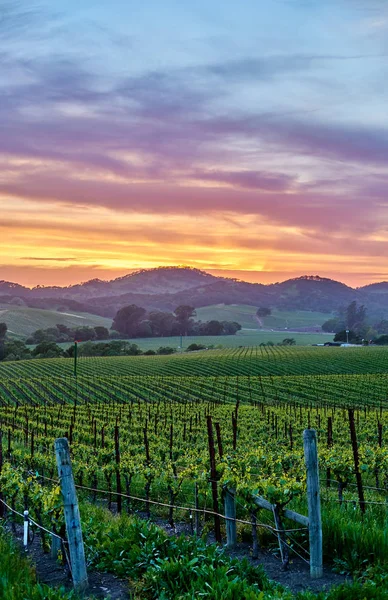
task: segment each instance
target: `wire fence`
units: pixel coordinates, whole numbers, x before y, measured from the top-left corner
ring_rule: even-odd
[[[4,507],[12,513],[20,517],[27,526],[27,531],[24,537],[24,546],[27,551],[28,545],[28,529],[31,523],[40,530],[45,532],[54,538],[59,539],[62,545],[64,552],[66,560],[71,575],[72,572],[71,563],[66,547],[68,544],[67,540],[56,533],[46,528],[40,524],[30,517],[27,509],[23,514],[13,508],[0,497],[0,501]]]
[[[110,497],[113,496],[119,496],[123,498],[172,509],[180,510],[195,513],[199,513],[205,515],[216,516],[227,521],[235,521],[233,522],[264,528],[276,534],[283,533],[305,531],[309,528],[297,528],[281,530],[267,524],[238,519],[233,517],[228,517],[221,513],[203,508],[190,507],[166,503],[149,499],[108,490],[75,484],[75,487],[82,490],[89,491]],[[59,485],[59,480],[51,478],[38,474],[39,478]]]

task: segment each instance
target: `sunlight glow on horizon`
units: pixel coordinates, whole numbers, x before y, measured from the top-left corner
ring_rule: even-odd
[[[51,0],[42,0],[32,7],[27,0],[7,3],[7,19],[0,21],[0,34],[4,40],[0,81],[2,135],[0,139],[0,278],[27,285],[68,285],[96,277],[110,279],[135,269],[182,264],[251,281],[268,283],[306,274],[318,274],[355,286],[388,279],[387,249],[388,239],[388,125],[385,100],[388,80],[380,75],[386,59],[387,14],[381,2],[355,7],[347,0],[330,3],[283,2],[263,7],[249,0],[245,10],[233,3],[199,1],[184,8],[166,0],[161,11],[156,1],[150,0],[154,10],[139,4],[133,20],[129,4],[114,0],[111,4],[57,0],[54,12]]]

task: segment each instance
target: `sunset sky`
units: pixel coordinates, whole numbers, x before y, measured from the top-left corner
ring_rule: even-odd
[[[355,286],[388,278],[388,0],[197,0],[193,1],[161,0],[0,0],[0,278],[28,285],[69,284],[97,277],[109,280],[138,268],[185,264],[219,274],[266,283],[306,274],[331,277]]]

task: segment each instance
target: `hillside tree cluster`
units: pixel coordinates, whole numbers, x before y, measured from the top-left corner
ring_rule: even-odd
[[[356,301],[352,301],[348,306],[340,308],[337,312],[336,316],[323,323],[322,328],[325,332],[335,333],[334,341],[338,342],[361,343],[362,341],[371,342],[378,345],[385,345],[385,336],[388,336],[388,321],[383,319],[373,322],[368,316],[367,308],[363,305],[358,305]]]
[[[182,305],[177,307],[174,312],[154,311],[147,312],[144,308],[132,304],[122,308],[117,312],[112,325],[112,329],[120,334],[120,337],[135,338],[162,337],[167,337],[183,335],[210,336],[235,335],[242,327],[238,322],[212,320],[204,322],[194,320],[196,313],[194,307],[187,305]]]

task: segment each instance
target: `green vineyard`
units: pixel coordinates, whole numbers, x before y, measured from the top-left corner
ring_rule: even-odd
[[[273,516],[255,505],[257,495],[268,500],[277,512],[288,554],[308,562],[308,536],[305,529],[289,522],[284,512],[286,508],[307,515],[306,484],[302,434],[308,427],[317,431],[321,489],[324,557],[328,566],[341,565],[345,572],[355,572],[361,566],[387,565],[388,548],[387,507],[388,487],[388,351],[383,348],[305,348],[261,347],[226,351],[209,351],[170,356],[113,357],[78,360],[76,378],[72,359],[33,360],[0,365],[1,494],[12,507],[21,510],[27,504],[32,515],[50,529],[64,527],[59,509],[53,441],[60,436],[69,438],[75,479],[82,501],[153,519],[165,519],[172,527],[181,522],[212,536],[214,511],[222,513],[223,495],[228,487],[236,490],[239,540],[252,545],[256,557],[258,545],[278,553],[279,541],[272,531]],[[209,471],[209,426],[214,435],[216,472]],[[355,426],[358,463],[350,437],[351,421]],[[215,481],[218,494],[216,502],[211,487]],[[220,525],[225,536],[225,522]]]
[[[260,376],[293,375],[386,374],[388,367],[388,351],[383,347],[351,347],[347,348],[325,347],[249,347],[229,350],[214,350],[177,354],[169,356],[107,357],[83,358],[78,359],[77,375],[96,376],[104,375],[120,377],[133,375],[146,376],[158,375],[175,376],[198,376],[202,377],[217,376]],[[23,361],[0,364],[0,379],[17,378],[72,376],[74,372],[73,359],[44,359],[46,360]]]

